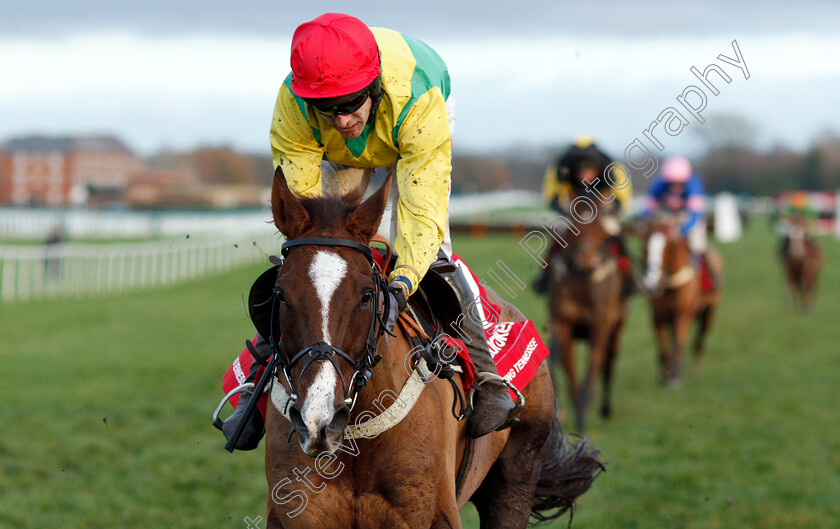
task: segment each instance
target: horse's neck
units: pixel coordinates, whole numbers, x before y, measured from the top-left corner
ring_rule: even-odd
[[[685,242],[674,238],[663,232],[659,231],[650,235],[647,242],[647,276],[646,280],[652,283],[663,283],[667,285],[676,279],[678,283],[682,283],[682,276],[692,274],[690,252]]]
[[[792,257],[799,258],[803,257],[805,253],[805,229],[800,225],[794,225],[793,229],[790,236],[790,252]]]
[[[663,270],[665,274],[673,274],[678,273],[686,267],[692,265],[690,251],[684,241],[671,239],[665,249],[665,255],[663,258]]]

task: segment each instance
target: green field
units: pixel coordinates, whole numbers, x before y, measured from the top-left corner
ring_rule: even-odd
[[[231,455],[223,450],[223,437],[210,425],[209,416],[220,395],[220,376],[252,331],[243,300],[253,278],[267,266],[258,266],[170,289],[138,292],[100,299],[53,301],[0,306],[0,528],[244,528],[244,517],[266,516],[262,450]],[[828,238],[821,241],[828,258],[816,311],[804,317],[786,308],[780,269],[775,259],[776,240],[762,219],[755,220],[743,241],[720,247],[728,267],[725,296],[709,341],[707,361],[698,380],[689,380],[681,391],[666,391],[655,383],[655,356],[647,306],[642,298],[634,299],[617,367],[613,420],[592,419],[589,437],[610,464],[579,504],[573,528],[768,528],[837,528],[840,519],[840,297],[840,244]],[[512,238],[494,236],[476,240],[456,239],[455,248],[481,273],[501,257],[528,284],[537,267]],[[544,329],[545,302],[525,291],[514,301]],[[473,510],[464,510],[465,527],[479,527]],[[565,527],[565,518],[551,527]]]

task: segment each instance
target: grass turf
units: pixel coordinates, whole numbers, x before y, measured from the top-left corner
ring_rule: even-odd
[[[266,513],[262,450],[230,456],[223,449],[223,437],[210,425],[209,416],[220,395],[220,376],[253,331],[242,301],[253,279],[268,265],[252,267],[164,290],[140,291],[106,298],[0,305],[0,395],[3,405],[0,441],[0,528],[222,527],[238,528]],[[821,239],[827,259],[815,313],[801,316],[786,307],[774,236],[759,218],[739,243],[719,246],[727,265],[726,291],[712,330],[702,374],[679,391],[664,390],[655,383],[655,354],[647,304],[639,296],[633,300],[616,370],[614,417],[606,422],[593,414],[588,435],[610,463],[607,471],[580,501],[573,527],[624,528],[832,528],[840,517],[840,453],[838,325],[840,272],[831,265],[840,259],[840,245],[832,239]],[[455,248],[482,277],[500,259],[525,283],[529,283],[538,266],[510,237],[495,235],[482,238],[456,238]],[[518,288],[515,302],[544,331],[546,319],[545,301]],[[468,506],[463,513],[465,527],[479,527],[474,510]],[[565,527],[565,519],[548,527]],[[566,394],[559,401],[568,410]]]

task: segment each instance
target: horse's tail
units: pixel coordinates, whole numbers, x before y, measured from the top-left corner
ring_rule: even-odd
[[[563,434],[559,420],[555,415],[550,434],[541,453],[541,472],[534,493],[531,515],[537,523],[553,520],[574,509],[575,500],[588,490],[600,472],[605,470],[605,465],[599,460],[600,452],[596,449],[590,448],[587,439],[582,437],[575,445]]]

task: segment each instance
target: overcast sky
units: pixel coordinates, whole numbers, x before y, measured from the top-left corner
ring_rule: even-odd
[[[436,48],[449,66],[456,106],[455,149],[476,151],[561,145],[579,134],[590,134],[617,156],[636,138],[648,142],[642,132],[669,106],[683,113],[689,122],[677,136],[669,136],[660,128],[652,133],[662,142],[663,155],[698,152],[703,146],[699,128],[711,130],[715,114],[739,114],[756,125],[758,147],[783,144],[799,150],[824,131],[840,132],[840,3],[832,1],[803,3],[766,1],[688,3],[643,1],[631,2],[486,1],[366,2],[257,2],[185,1],[110,2],[79,0],[72,2],[27,1],[3,7],[0,23],[0,140],[23,134],[115,133],[143,155],[162,149],[227,144],[253,152],[268,153],[267,132],[276,91],[288,72],[290,37],[296,25],[327,11],[349,12],[372,26],[387,26],[423,39]],[[703,125],[676,101],[686,87],[702,84],[689,70],[715,63],[732,78],[729,84],[712,74],[719,95],[707,94]],[[736,40],[748,72],[717,57],[737,58],[732,42]]]

